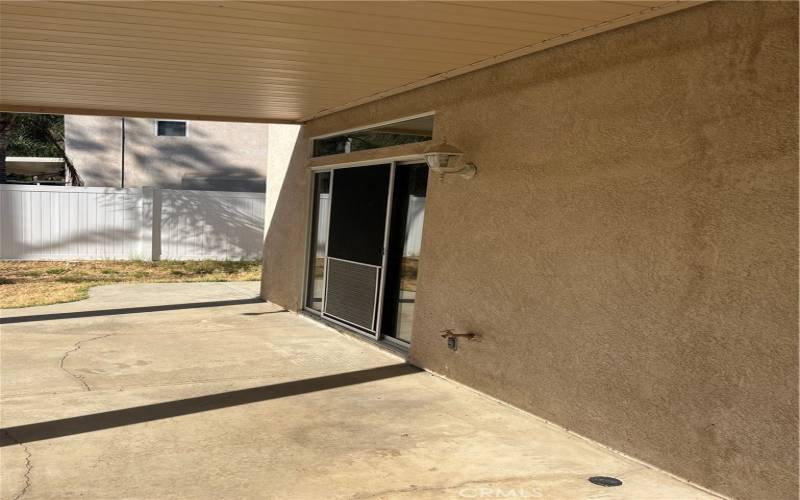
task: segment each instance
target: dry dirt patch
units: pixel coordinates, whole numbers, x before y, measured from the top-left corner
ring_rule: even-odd
[[[133,261],[78,261],[74,262],[52,261],[0,261],[0,308],[13,308],[69,302],[87,298],[89,289],[93,286],[105,284],[136,282],[186,282],[209,281],[247,281],[260,279],[261,269],[260,261],[167,261],[155,262]]]

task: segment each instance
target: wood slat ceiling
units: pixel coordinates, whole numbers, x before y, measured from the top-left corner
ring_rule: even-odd
[[[236,2],[158,2],[144,1],[82,2],[4,1],[0,3],[0,110],[13,111],[127,115],[272,122],[298,122],[597,33],[694,5],[699,2],[652,1],[528,2]]]

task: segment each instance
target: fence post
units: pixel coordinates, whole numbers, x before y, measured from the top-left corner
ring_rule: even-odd
[[[161,210],[161,196],[160,189],[152,187],[142,187],[142,219],[140,245],[140,254],[144,260],[153,261],[158,261],[160,257]]]
[[[162,192],[160,188],[153,188],[153,212],[151,240],[152,242],[152,261],[159,261],[161,253],[161,239],[162,229],[161,225],[162,201]]]

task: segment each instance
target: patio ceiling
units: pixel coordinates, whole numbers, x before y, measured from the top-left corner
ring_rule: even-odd
[[[4,111],[126,115],[269,122],[297,122],[403,91],[583,37],[694,5],[701,2],[647,1],[621,2],[310,2],[5,2],[0,3],[0,108]]]

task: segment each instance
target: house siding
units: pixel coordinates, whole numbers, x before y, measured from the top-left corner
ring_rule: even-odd
[[[264,258],[263,298],[294,309],[300,308],[307,230],[309,166],[417,153],[425,146],[419,144],[309,160],[306,148],[309,137],[435,110],[435,138],[459,146],[479,168],[474,180],[430,176],[410,361],[721,493],[751,499],[796,498],[798,487],[798,148],[798,3],[714,2],[572,43],[308,122],[272,196]],[[464,342],[457,353],[448,349],[439,332],[446,328],[479,333],[481,342]]]
[[[152,186],[173,189],[240,191],[263,191],[267,157],[268,125],[264,124],[194,121],[188,121],[188,135],[184,137],[155,136],[156,120],[147,118],[125,118],[125,187]],[[87,186],[108,187],[120,187],[122,154],[122,119],[116,117],[66,115],[65,120],[66,151]]]

